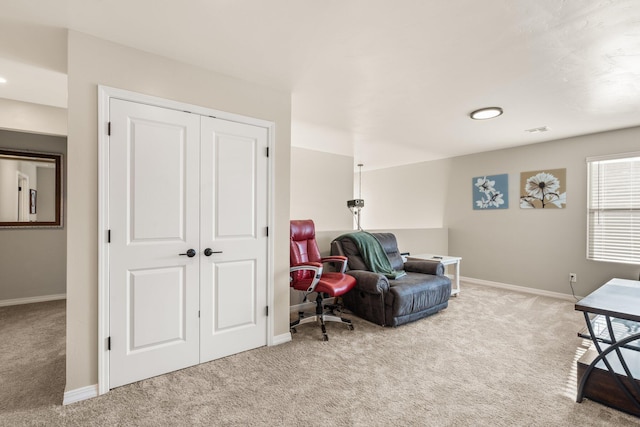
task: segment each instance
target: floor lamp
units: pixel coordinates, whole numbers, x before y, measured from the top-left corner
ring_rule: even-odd
[[[357,199],[349,200],[347,202],[347,206],[356,218],[357,230],[362,231],[361,224],[361,210],[364,206],[364,201],[361,197],[361,190],[362,178],[361,173],[363,164],[358,164],[359,172],[359,193]]]

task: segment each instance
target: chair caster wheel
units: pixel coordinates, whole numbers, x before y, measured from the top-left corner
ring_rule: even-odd
[[[297,329],[295,328],[291,328],[291,332],[293,333],[297,333]]]
[[[328,341],[329,340],[327,335],[323,335],[323,341]]]
[[[350,324],[348,326],[349,331],[350,330],[354,330],[354,326]]]

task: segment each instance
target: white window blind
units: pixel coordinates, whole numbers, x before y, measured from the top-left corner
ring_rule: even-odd
[[[640,152],[587,159],[588,173],[588,179],[587,258],[593,260],[636,264],[640,264]]]

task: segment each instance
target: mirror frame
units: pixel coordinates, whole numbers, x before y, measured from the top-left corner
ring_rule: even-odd
[[[4,155],[20,157],[39,158],[53,160],[56,168],[55,177],[55,217],[54,221],[48,221],[22,222],[18,221],[12,222],[0,222],[0,229],[33,228],[63,228],[63,179],[62,181],[63,173],[62,169],[63,161],[63,155],[60,153],[53,153],[33,151],[0,148],[0,156]]]

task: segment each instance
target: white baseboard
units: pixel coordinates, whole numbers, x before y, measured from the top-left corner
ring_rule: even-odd
[[[273,341],[271,345],[278,345],[286,343],[292,341],[292,337],[290,332],[287,332],[287,333],[276,336],[273,337]]]
[[[575,302],[574,298],[572,295],[556,292],[549,291],[526,287],[478,279],[460,276],[460,280],[468,283],[481,285],[494,287],[511,290],[519,292],[555,298]],[[465,290],[461,289],[461,294],[463,294]],[[581,299],[581,296],[576,296],[576,298]]]
[[[66,299],[66,294],[55,294],[53,295],[49,295],[33,297],[21,298],[2,300],[0,300],[0,307],[7,306],[27,304]]]
[[[67,405],[84,400],[96,397],[98,396],[98,385],[96,384],[69,391],[64,392],[63,405]]]

